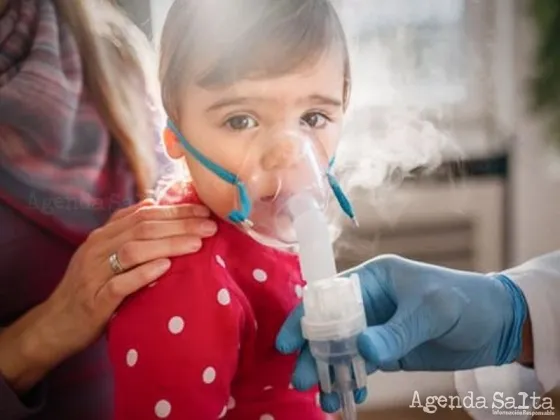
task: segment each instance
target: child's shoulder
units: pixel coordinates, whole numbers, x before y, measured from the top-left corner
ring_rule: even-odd
[[[144,288],[139,294],[150,300],[151,304],[164,302],[175,299],[189,300],[189,297],[199,302],[211,300],[221,302],[229,301],[236,285],[229,272],[224,269],[224,261],[221,256],[221,240],[219,232],[213,237],[204,239],[201,249],[196,252],[171,258],[171,265],[167,272],[160,277],[155,283]]]

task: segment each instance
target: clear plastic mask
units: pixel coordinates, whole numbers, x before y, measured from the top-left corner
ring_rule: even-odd
[[[250,235],[260,242],[277,247],[288,247],[297,244],[296,235],[288,207],[288,199],[303,192],[313,197],[320,208],[325,209],[328,203],[330,188],[327,176],[329,165],[328,155],[320,143],[304,133],[296,131],[278,133],[265,141],[255,141],[250,150],[247,151],[247,158],[237,175],[246,188],[251,210],[242,226]],[[241,204],[238,199],[234,205],[237,209]]]

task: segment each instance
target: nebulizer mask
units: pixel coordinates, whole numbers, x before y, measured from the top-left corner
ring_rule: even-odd
[[[319,211],[324,212],[332,192],[342,209],[351,219],[355,218],[350,204],[331,171],[334,160],[329,158],[325,149],[305,128],[293,129],[274,129],[265,134],[254,139],[246,152],[244,161],[235,174],[205,156],[186,139],[171,121],[168,126],[179,140],[184,148],[213,174],[235,187],[236,192],[231,211],[226,218],[243,229],[256,240],[266,245],[282,248],[296,245],[298,240],[289,203],[294,197],[304,195],[313,200]]]
[[[183,147],[213,174],[236,188],[236,199],[228,216],[229,221],[243,229],[256,240],[268,246],[289,247],[297,245],[302,275],[307,284],[304,289],[303,300],[305,315],[302,319],[302,328],[316,362],[321,388],[325,392],[337,391],[341,398],[344,420],[352,420],[357,417],[352,391],[366,386],[366,366],[357,349],[357,335],[367,327],[358,277],[338,277],[325,211],[331,193],[335,196],[341,208],[348,217],[354,220],[352,208],[331,171],[333,163],[322,146],[305,127],[274,130],[256,136],[246,152],[244,161],[236,173],[230,172],[198,151],[181,133],[170,120],[168,127],[180,141]]]

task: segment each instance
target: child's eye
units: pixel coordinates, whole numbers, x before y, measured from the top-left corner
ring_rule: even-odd
[[[312,112],[304,115],[301,119],[304,124],[312,128],[319,129],[324,128],[330,120],[328,117],[321,113],[317,112]]]
[[[229,118],[226,122],[226,125],[231,129],[236,131],[240,131],[250,129],[258,126],[257,121],[253,118],[247,115],[240,115]]]

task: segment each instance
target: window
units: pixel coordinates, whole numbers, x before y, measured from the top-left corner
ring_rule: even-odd
[[[338,5],[350,42],[356,44],[353,49],[353,61],[355,84],[358,88],[354,99],[358,106],[388,106],[397,100],[409,105],[434,105],[458,103],[465,100],[467,94],[466,37],[464,25],[464,0],[375,0],[355,1],[343,1]]]
[[[408,118],[421,125],[420,129],[402,130],[399,135],[417,139],[422,144],[424,133],[418,133],[432,123],[431,129],[446,136],[453,155],[459,148],[462,155],[483,155],[503,149],[503,134],[499,132],[495,118],[505,84],[500,78],[511,77],[511,71],[497,76],[496,65],[503,69],[501,62],[507,61],[511,42],[504,38],[502,23],[508,20],[504,11],[511,12],[511,3],[485,0],[334,0],[350,42],[353,71],[352,110],[359,127],[353,130],[353,136],[364,137],[364,123],[369,128],[368,136],[377,136],[389,142],[389,130],[395,130],[394,121],[388,122],[388,117],[403,121]],[[362,148],[375,147],[372,140],[362,139],[353,142],[362,144]]]
[[[352,48],[355,108],[370,107],[412,106],[427,110],[438,111],[462,120],[480,119],[486,111],[490,90],[486,83],[491,83],[487,76],[491,73],[490,60],[491,7],[488,1],[464,0],[337,0],[336,5],[346,30]]]

